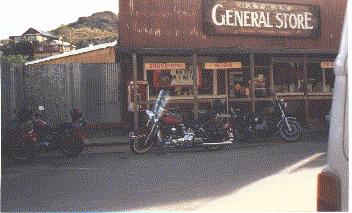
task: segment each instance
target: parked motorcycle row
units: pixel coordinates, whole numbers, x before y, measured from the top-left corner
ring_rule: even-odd
[[[43,151],[61,150],[64,155],[70,157],[78,156],[82,151],[84,147],[84,143],[86,139],[86,135],[82,128],[87,124],[78,108],[72,110],[70,114],[73,121],[69,123],[63,123],[56,128],[53,127],[45,121],[41,119],[41,113],[45,110],[43,106],[39,106],[37,111],[33,111],[24,109],[16,113],[16,119],[13,120],[4,137],[4,148],[11,158],[18,161],[29,161],[33,159]]]
[[[145,124],[135,132],[130,132],[128,137],[131,151],[137,154],[142,154],[151,150],[153,146],[157,145],[167,149],[173,148],[182,149],[196,147],[203,147],[211,151],[219,150],[226,145],[237,143],[241,141],[250,141],[259,137],[269,137],[274,135],[278,135],[284,140],[288,142],[293,142],[299,140],[302,135],[302,128],[296,118],[288,115],[286,109],[287,103],[275,96],[272,101],[273,111],[272,116],[268,117],[261,114],[244,112],[238,109],[230,108],[230,113],[226,114],[224,109],[216,107],[204,114],[200,115],[199,120],[187,120],[183,119],[182,114],[179,110],[166,107],[168,102],[169,94],[166,90],[161,90],[153,107],[145,110],[146,120]],[[82,151],[85,145],[86,135],[84,129],[86,122],[79,109],[73,109],[70,113],[72,120],[70,123],[63,123],[56,128],[54,128],[41,118],[41,114],[44,110],[44,106],[39,106],[37,112],[22,110],[16,114],[16,119],[11,122],[11,127],[7,130],[4,138],[5,142],[5,148],[10,157],[16,160],[29,161],[36,157],[42,151],[61,150],[64,155],[70,157],[78,156]]]
[[[272,117],[268,118],[260,114],[242,112],[238,109],[231,108],[229,115],[215,108],[207,113],[200,116],[198,120],[183,120],[181,114],[178,109],[170,109],[166,108],[167,102],[169,95],[167,91],[161,90],[153,107],[151,110],[144,110],[147,117],[145,124],[135,132],[129,132],[130,149],[137,154],[142,154],[148,152],[156,144],[165,148],[180,148],[203,147],[209,150],[216,150],[220,149],[225,145],[237,143],[244,140],[250,140],[257,137],[268,137],[277,134],[284,140],[288,142],[293,142],[299,140],[302,135],[302,127],[295,117],[288,115],[286,110],[287,104],[283,99],[278,99],[275,94],[272,101],[273,109]]]

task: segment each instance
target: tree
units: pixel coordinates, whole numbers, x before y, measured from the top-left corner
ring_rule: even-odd
[[[16,42],[11,42],[3,47],[2,50],[5,56],[14,56],[18,55],[27,56],[29,60],[30,59],[33,58],[35,44],[27,41],[20,41],[22,42],[14,43]]]
[[[17,55],[10,55],[6,56],[4,55],[0,57],[0,62],[3,63],[10,63],[19,64],[23,64],[28,61],[29,56]]]

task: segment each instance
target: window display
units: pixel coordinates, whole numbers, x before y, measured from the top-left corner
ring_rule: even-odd
[[[193,96],[193,73],[190,65],[183,63],[157,63],[151,64],[147,63],[149,64],[145,64],[146,71],[146,75],[150,90],[150,96],[153,97],[157,96],[157,95],[161,89],[167,89],[171,96]],[[201,70],[199,70],[198,84],[201,88],[201,79],[202,81],[201,74]]]
[[[275,63],[274,66],[274,87],[276,92],[279,93],[303,93],[304,91],[304,79],[303,64],[299,63],[292,62],[290,63]]]
[[[213,93],[214,77],[213,79],[214,73],[212,70],[202,70],[201,73],[202,73],[201,78],[200,80],[201,84],[199,87],[198,92],[199,95],[212,95]]]
[[[331,93],[333,92],[334,86],[335,77],[333,68],[326,68],[324,74],[325,72],[326,80],[326,84],[325,91],[323,92]]]
[[[249,80],[249,76],[248,71],[243,70],[237,71],[233,70],[229,72],[229,96],[232,97],[241,98],[245,98],[250,96]]]
[[[307,66],[307,76],[308,74],[307,91],[309,93],[327,93],[332,92],[333,87],[334,77],[332,66],[323,62],[319,63],[315,63],[308,63]]]
[[[314,93],[323,92],[323,81],[322,72],[320,68],[320,64],[318,63],[311,63],[307,64],[307,71],[308,77],[307,88],[307,92],[310,93]]]
[[[255,77],[253,80],[255,91],[255,96],[258,97],[263,97],[270,96],[269,90],[270,88],[269,76],[269,72],[267,69],[261,68],[256,68],[255,71]]]

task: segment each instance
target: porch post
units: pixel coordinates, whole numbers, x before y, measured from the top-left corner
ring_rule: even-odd
[[[133,89],[134,97],[133,96],[134,102],[134,130],[136,131],[138,128],[139,117],[138,105],[137,100],[138,102],[137,95],[137,90],[136,83],[138,74],[137,73],[137,55],[136,53],[132,53],[132,57],[133,73],[133,85],[134,85]]]
[[[326,69],[324,68],[322,68],[322,92],[326,92]]]
[[[272,92],[274,92],[274,71],[273,58],[274,57],[270,56],[270,63],[269,67],[270,83],[270,91],[271,95],[269,96],[272,96]]]
[[[252,112],[255,112],[255,87],[254,83],[255,73],[255,69],[254,65],[255,67],[254,54],[252,53],[251,52],[249,56],[250,64],[250,75],[251,83],[250,87],[251,91],[251,103],[252,107],[251,108]]]
[[[229,93],[228,95],[229,89],[229,79],[228,81],[229,75],[228,70],[225,70],[225,88],[226,92],[225,90],[226,100],[226,113],[228,113],[229,103]]]
[[[194,51],[192,57],[192,61],[193,79],[193,86],[194,104],[193,110],[194,112],[194,119],[198,119],[199,108],[198,97],[198,60],[197,55]]]
[[[308,81],[307,64],[307,57],[308,56],[304,55],[304,63],[303,67],[304,77],[304,98],[305,104],[304,102],[305,106],[305,118],[306,122],[309,121],[310,117],[309,119],[309,106],[308,95],[308,91],[307,87]]]

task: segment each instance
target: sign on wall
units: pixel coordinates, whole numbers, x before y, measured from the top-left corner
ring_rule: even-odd
[[[334,68],[335,66],[335,65],[334,61],[322,61],[321,64],[321,68],[326,69],[330,68]]]
[[[145,70],[166,70],[181,69],[185,69],[186,67],[185,63],[145,63]]]
[[[205,63],[204,66],[205,69],[211,69],[209,70],[217,69],[221,70],[222,69],[234,69],[241,68],[241,62],[220,62],[216,63]]]
[[[205,33],[212,35],[259,35],[270,36],[293,37],[318,37],[320,34],[320,9],[318,5],[289,4],[285,3],[269,3],[250,1],[228,0],[203,0],[204,26]]]

